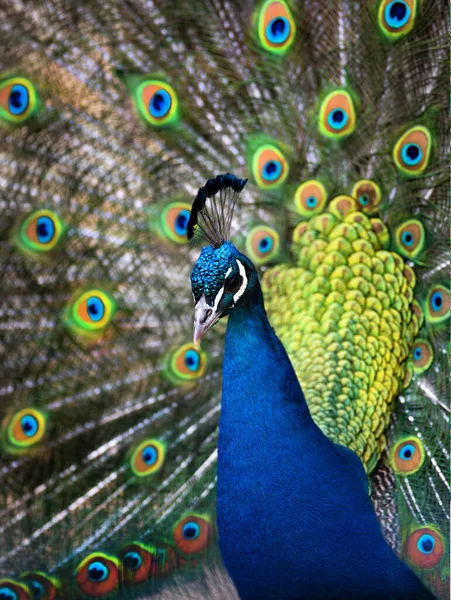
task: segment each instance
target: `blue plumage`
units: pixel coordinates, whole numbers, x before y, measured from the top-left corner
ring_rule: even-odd
[[[222,410],[219,429],[217,518],[220,546],[225,564],[243,600],[346,599],[422,599],[433,598],[414,574],[396,557],[383,538],[368,492],[367,478],[360,460],[353,452],[330,441],[313,422],[297,378],[285,350],[268,321],[256,271],[251,262],[229,242],[217,249],[204,249],[194,269],[192,279],[196,299],[196,327],[201,329],[198,338],[221,316],[224,307],[229,314],[224,360]],[[231,294],[224,300],[230,277],[237,278],[242,294],[238,297]],[[204,296],[202,273],[206,274],[208,297]],[[199,306],[209,318],[203,321]],[[221,300],[212,311],[218,294]],[[210,264],[215,277],[208,272]]]

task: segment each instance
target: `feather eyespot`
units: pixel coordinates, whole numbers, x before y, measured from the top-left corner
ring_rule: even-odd
[[[36,110],[38,105],[38,100],[36,91],[34,86],[28,79],[21,77],[14,77],[0,83],[0,118],[11,124],[21,124],[31,117]]]
[[[167,239],[177,244],[182,244],[187,243],[187,227],[190,216],[191,207],[189,204],[180,202],[174,202],[165,207],[161,214],[161,225],[163,233]]]
[[[147,123],[155,127],[162,127],[176,124],[179,119],[179,105],[177,96],[174,89],[170,85],[163,81],[155,80],[148,80],[143,82],[137,87],[136,94],[136,98],[139,111]]]
[[[178,549],[185,554],[197,554],[205,550],[211,543],[213,534],[213,530],[210,521],[205,516],[195,515],[188,515],[181,519],[174,527],[173,533],[174,541]]]
[[[258,265],[264,264],[272,260],[278,255],[280,244],[280,238],[278,232],[271,228],[266,226],[257,226],[250,231],[246,239],[246,251],[253,262]]]
[[[390,457],[391,465],[394,471],[399,475],[408,476],[418,471],[423,465],[425,457],[424,447],[420,439],[415,436],[411,436],[398,441],[391,450]]]
[[[298,213],[304,217],[308,218],[319,213],[324,209],[327,199],[327,193],[325,188],[321,182],[314,180],[308,180],[300,185],[295,192],[295,203]]]
[[[28,572],[21,575],[24,580],[32,591],[32,597],[36,600],[56,600],[60,586],[59,581],[41,572]]]
[[[427,128],[423,126],[415,126],[406,131],[398,140],[393,150],[393,159],[397,167],[404,175],[413,177],[422,173],[426,168],[428,164],[430,156],[432,140],[431,134]]]
[[[353,101],[350,94],[344,90],[338,90],[328,94],[326,98],[322,102],[319,115],[319,129],[321,134],[332,139],[338,139],[350,135],[354,131],[356,122],[355,111]]]
[[[58,245],[64,233],[65,229],[64,225],[55,212],[43,209],[35,211],[26,218],[21,225],[16,240],[18,247],[25,252],[33,254],[41,254],[50,252]]]
[[[415,219],[411,219],[398,227],[395,233],[395,240],[398,252],[408,258],[412,259],[418,256],[423,250],[425,243],[425,232],[423,224],[419,221]]]
[[[283,154],[279,149],[272,145],[264,145],[257,149],[252,160],[252,169],[253,175],[258,186],[265,189],[274,189],[279,187],[285,180],[288,175],[288,164]]]
[[[196,380],[204,375],[206,368],[206,355],[192,344],[188,343],[183,345],[170,355],[167,364],[166,373],[170,380],[176,383],[182,383]]]
[[[284,55],[289,49],[294,42],[296,31],[296,26],[292,15],[285,0],[267,0],[260,8],[257,15],[257,25],[258,39],[262,47],[269,52],[279,55]]]
[[[382,0],[379,6],[378,17],[378,22],[382,32],[389,39],[394,41],[404,36],[411,31],[414,25],[417,11],[417,0]]]
[[[434,358],[432,346],[427,340],[418,338],[415,342],[412,351],[411,358],[414,371],[419,374],[424,372],[430,367],[432,363]]]
[[[146,546],[139,542],[134,542],[122,548],[121,559],[125,581],[128,583],[140,583],[145,581],[149,578],[156,551],[154,548]]]
[[[32,600],[32,594],[29,586],[21,582],[16,581],[12,579],[0,579],[0,600]]]
[[[119,582],[120,570],[119,562],[116,557],[110,556],[99,552],[95,552],[86,557],[77,567],[75,576],[76,582],[82,592],[88,596],[96,598],[104,596],[117,588]]]
[[[430,323],[441,323],[448,320],[450,307],[450,292],[445,286],[439,285],[435,285],[428,291],[427,304],[425,310],[426,321]]]
[[[6,433],[7,431],[6,441],[8,449],[12,451],[25,452],[40,442],[45,434],[46,430],[46,417],[41,411],[31,408],[25,408],[14,414],[6,423]]]
[[[69,330],[78,335],[86,337],[94,341],[100,338],[105,332],[110,325],[116,311],[116,303],[111,295],[99,289],[93,288],[87,291],[77,295],[69,304],[64,313],[63,319]]]
[[[133,451],[130,462],[132,470],[137,477],[146,477],[154,474],[160,470],[164,462],[166,453],[166,445],[158,439],[149,439],[140,443]]]
[[[426,526],[418,529],[409,535],[407,542],[407,557],[410,563],[421,569],[430,569],[436,566],[442,559],[445,551],[445,547],[443,539],[437,529],[431,526]]]
[[[381,192],[379,186],[374,181],[368,180],[362,180],[357,182],[353,188],[352,195],[357,202],[361,210],[367,214],[373,214],[379,205],[381,198]]]

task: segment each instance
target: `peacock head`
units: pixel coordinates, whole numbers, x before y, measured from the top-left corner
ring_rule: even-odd
[[[195,305],[194,344],[198,345],[205,333],[221,318],[228,315],[237,306],[246,302],[250,292],[258,281],[256,269],[250,260],[238,251],[236,247],[228,241],[233,211],[237,198],[247,182],[228,173],[209,180],[198,192],[193,204],[187,228],[188,239],[192,239],[197,231],[210,245],[203,248],[191,274],[191,283]]]
[[[230,242],[226,241],[218,248],[211,246],[203,248],[191,274],[191,283],[195,306],[194,333],[194,344],[197,345],[208,330],[221,318],[228,315],[235,307],[245,303],[250,293],[257,281],[257,272],[251,261],[237,250]]]

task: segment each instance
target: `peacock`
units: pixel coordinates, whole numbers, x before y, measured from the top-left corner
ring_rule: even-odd
[[[290,594],[292,546],[282,556],[276,540],[292,538],[286,516],[297,506],[306,521],[314,498],[292,498],[288,483],[301,475],[279,464],[286,491],[263,490],[268,449],[262,442],[260,467],[225,489],[224,443],[233,425],[235,451],[252,448],[249,419],[256,413],[278,442],[270,467],[291,458],[288,434],[270,427],[278,412],[243,412],[241,425],[220,399],[235,381],[226,359],[234,351],[225,322],[203,312],[212,329],[202,340],[200,316],[193,335],[193,302],[201,299],[195,282],[203,240],[196,233],[231,231],[222,247],[256,268],[269,321],[283,346],[265,375],[273,380],[291,362],[295,373],[286,392],[301,385],[316,432],[356,474],[352,480],[376,515],[387,544],[437,598],[449,598],[449,401],[447,348],[449,343],[448,175],[449,7],[439,0],[243,0],[106,0],[102,2],[55,0],[15,0],[0,7],[0,68],[1,336],[2,362],[0,417],[1,497],[0,600],[111,598],[259,598],[264,591],[244,589],[241,558],[257,540],[274,536],[275,546],[262,546],[254,557],[255,573],[268,572],[268,598],[279,580],[282,594]],[[251,491],[267,494],[272,521],[261,521],[253,539],[239,530],[240,509],[231,541],[221,533],[233,507],[248,503]],[[235,200],[215,182],[219,173],[235,173],[237,204],[232,218],[227,206]],[[218,265],[211,256],[201,279],[211,297]],[[337,472],[324,463],[313,480],[344,485]],[[243,296],[243,271],[237,266],[232,276],[230,294]],[[308,538],[298,560],[307,564],[316,557],[315,539]],[[251,365],[268,358],[257,342],[243,359]],[[343,547],[353,539],[359,520],[350,519],[343,531]],[[265,396],[269,386],[249,370],[249,382]],[[332,493],[324,519],[337,508]],[[213,213],[198,212],[199,197]],[[246,453],[236,456],[236,466],[246,465]],[[377,577],[367,561],[361,571]]]

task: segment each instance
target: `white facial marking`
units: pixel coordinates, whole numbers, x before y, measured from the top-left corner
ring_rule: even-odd
[[[228,276],[232,271],[233,269],[231,266],[226,273],[225,278],[226,280]]]
[[[224,292],[224,287],[222,287],[219,291],[215,298],[214,304],[212,308],[213,308],[213,312],[217,312],[217,308],[222,297]]]
[[[237,259],[236,261],[238,266],[239,271],[242,278],[242,283],[239,289],[233,297],[234,305],[244,293],[247,287],[248,282],[245,269],[242,263]]]

